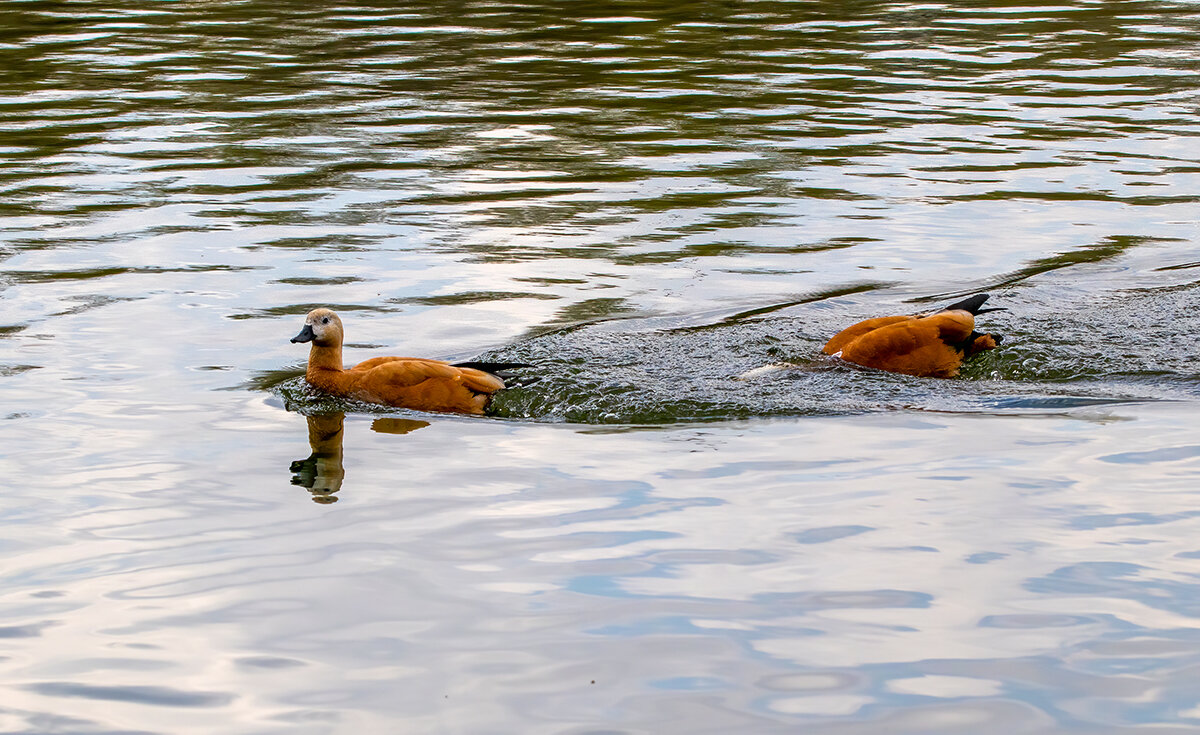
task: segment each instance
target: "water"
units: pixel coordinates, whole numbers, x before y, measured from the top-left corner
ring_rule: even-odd
[[[0,504],[0,731],[16,733],[1051,733],[1200,732],[1200,552],[1197,511],[1200,152],[1199,7],[1194,2],[898,3],[757,2],[657,4],[656,3],[174,4],[0,2],[0,469],[9,482]],[[346,320],[349,361],[384,353],[533,361],[532,380],[501,395],[487,420],[374,409],[316,397],[298,381],[306,351],[288,341],[313,305],[333,306]],[[854,370],[820,359],[823,340],[857,318],[923,310],[983,290],[1007,310],[981,318],[1006,341],[949,382]]]

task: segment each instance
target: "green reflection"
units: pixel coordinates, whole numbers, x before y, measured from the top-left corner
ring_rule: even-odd
[[[1039,259],[995,282],[995,286],[1006,286],[1020,283],[1038,275],[1078,265],[1097,263],[1113,259],[1136,247],[1171,241],[1163,238],[1140,236],[1112,236],[1099,242],[1084,246],[1078,249],[1063,252]],[[945,296],[930,297],[923,300],[935,300]]]
[[[554,300],[560,298],[552,294],[525,292],[476,291],[453,294],[417,297],[408,297],[389,299],[389,303],[426,305],[430,306],[457,305],[515,299]]]

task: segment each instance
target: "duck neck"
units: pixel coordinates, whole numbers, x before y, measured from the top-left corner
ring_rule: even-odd
[[[318,384],[325,381],[321,380],[343,372],[342,352],[340,344],[328,344],[322,345],[314,342],[311,347],[306,374],[307,381],[314,384]]]

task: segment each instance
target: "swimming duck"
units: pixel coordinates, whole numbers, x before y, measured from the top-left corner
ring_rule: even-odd
[[[483,414],[493,394],[505,387],[504,380],[495,371],[529,366],[519,363],[496,363],[470,362],[453,364],[433,359],[402,357],[377,357],[362,362],[347,370],[342,363],[343,325],[337,314],[326,308],[318,308],[307,313],[302,331],[290,341],[294,343],[312,342],[305,377],[306,381],[315,388],[334,395],[368,402],[425,411]]]
[[[955,377],[964,359],[997,346],[1002,340],[1001,336],[974,331],[975,316],[1004,308],[980,308],[990,295],[978,294],[928,315],[878,317],[859,322],[838,333],[823,347],[823,352],[862,366],[923,377]]]

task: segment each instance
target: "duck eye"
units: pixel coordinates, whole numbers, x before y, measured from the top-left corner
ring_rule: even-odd
[[[324,324],[328,324],[329,323],[329,319],[328,317],[324,317],[322,320],[323,325]]]

